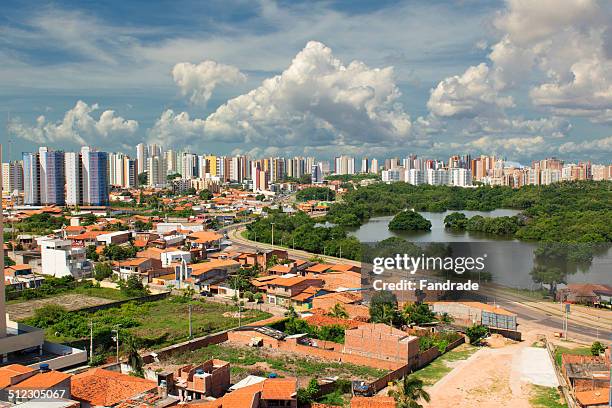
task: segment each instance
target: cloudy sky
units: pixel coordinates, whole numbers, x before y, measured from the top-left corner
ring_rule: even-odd
[[[612,2],[601,0],[326,1],[322,2],[198,0],[81,2],[56,0],[52,2],[4,0],[0,8],[0,119],[2,142],[10,138],[13,158],[42,144],[69,150],[86,143],[105,150],[133,152],[137,142],[148,141],[201,153],[248,153],[256,156],[306,154],[324,158],[343,153],[381,158],[410,153],[442,158],[451,153],[496,153],[517,161],[555,155],[570,160],[612,161]]]

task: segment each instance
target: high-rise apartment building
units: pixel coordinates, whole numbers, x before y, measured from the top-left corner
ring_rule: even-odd
[[[46,147],[40,147],[37,153],[23,153],[24,173],[24,203],[30,205],[64,205],[65,201],[64,186],[65,182],[64,171],[64,152],[51,150]]]
[[[137,173],[137,174],[141,174],[145,172],[146,171],[147,163],[147,156],[148,150],[146,145],[142,143],[141,143],[136,146]]]
[[[157,156],[149,157],[147,161],[147,174],[148,178],[147,180],[148,186],[156,188],[162,188],[166,186],[167,182],[167,165],[164,156]]]
[[[351,174],[355,174],[355,161],[354,157],[346,156],[343,155],[335,158],[335,162],[334,170],[335,174],[342,175]]]
[[[136,174],[136,165],[137,161],[122,153],[110,153],[108,156],[109,184],[112,186],[124,188],[131,188],[136,186],[137,177]]]
[[[23,180],[23,161],[12,161],[10,162],[2,163],[2,188],[5,194],[11,194],[16,191],[21,193],[24,189]]]

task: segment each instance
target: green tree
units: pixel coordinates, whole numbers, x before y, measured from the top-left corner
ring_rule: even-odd
[[[606,348],[601,342],[597,341],[593,343],[591,347],[591,354],[594,356],[598,356],[604,353],[606,349]]]
[[[400,230],[404,231],[419,230],[431,230],[431,222],[415,211],[406,210],[399,213],[393,218],[389,224],[388,228],[391,230]]]
[[[296,200],[302,202],[311,200],[324,201],[331,201],[335,200],[336,192],[327,187],[308,187],[297,192],[296,196]]]
[[[369,314],[370,312],[370,321],[374,323],[397,324],[401,324],[401,318],[398,309],[397,298],[391,291],[377,291],[372,297],[370,301]]]
[[[532,280],[536,283],[545,284],[549,285],[549,291],[550,295],[554,297],[556,293],[557,285],[561,283],[566,283],[566,273],[557,267],[540,265],[536,264],[530,273]]]
[[[141,186],[147,185],[148,181],[148,176],[146,172],[145,172],[138,174],[138,185]]]
[[[420,408],[423,406],[418,402],[421,400],[428,402],[430,401],[430,396],[424,389],[424,385],[423,381],[415,377],[406,375],[402,380],[398,380],[394,382],[395,389],[389,391],[389,396],[393,397],[397,404],[397,408]]]
[[[97,281],[101,281],[108,278],[112,276],[113,272],[111,267],[108,263],[104,262],[105,263],[97,263],[94,268],[94,277]]]
[[[406,322],[407,323],[419,325],[435,321],[435,313],[431,310],[427,304],[421,303],[412,304],[406,305],[403,311],[403,315]]]
[[[200,199],[203,200],[207,200],[205,201],[211,200],[214,196],[212,192],[209,191],[211,190],[206,189],[202,189],[198,194]]]
[[[305,406],[313,402],[316,397],[320,391],[320,388],[316,379],[313,377],[305,388],[299,388],[297,392],[297,396],[298,406]]]
[[[336,303],[332,308],[329,313],[329,315],[333,317],[340,318],[348,319],[349,316],[345,308],[342,304],[338,303]]]
[[[482,338],[488,334],[488,329],[486,326],[482,325],[475,325],[471,326],[466,329],[466,334],[470,340],[470,344],[475,344]]]
[[[468,218],[462,213],[458,212],[454,212],[444,217],[444,223],[446,228],[459,229],[464,229],[467,223]]]
[[[140,377],[144,377],[144,369],[143,371],[144,364],[143,359],[139,352],[139,343],[138,339],[134,336],[126,332],[122,332],[124,338],[123,343],[127,357],[127,361],[131,368],[134,375]]]

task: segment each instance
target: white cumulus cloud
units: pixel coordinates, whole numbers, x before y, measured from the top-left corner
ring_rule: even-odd
[[[392,67],[371,68],[361,61],[354,61],[346,65],[333,56],[331,49],[319,42],[310,41],[294,58],[289,67],[279,75],[264,80],[261,86],[228,101],[205,119],[192,119],[185,113],[177,114],[166,110],[150,133],[153,139],[164,138],[169,143],[191,144],[215,140],[231,143],[248,143],[254,145],[270,145],[283,147],[326,146],[345,146],[358,145],[364,142],[392,145],[402,142],[410,135],[411,123],[409,116],[398,102],[400,92],[396,84]]]
[[[191,63],[185,62],[179,63],[174,66],[172,70],[172,75],[175,82],[180,89],[183,96],[189,96],[190,101],[195,104],[201,104],[205,105],[211,97],[214,90],[218,85],[227,84],[236,84],[246,81],[246,75],[242,73],[239,69],[233,66],[219,63],[211,60],[205,60],[196,65]]]
[[[105,110],[97,119],[91,114],[99,109],[98,104],[89,105],[79,99],[74,107],[66,112],[62,120],[56,122],[50,121],[44,116],[39,116],[34,125],[29,125],[16,118],[9,123],[9,132],[17,136],[36,143],[45,144],[66,142],[83,145],[107,146],[116,143],[128,143],[127,137],[134,135],[138,128],[138,122],[134,120],[129,120],[116,115],[113,110]]]
[[[591,153],[600,152],[612,152],[612,136],[604,138],[581,142],[569,142],[565,143],[559,147],[559,151],[562,153],[591,152]]]
[[[452,76],[441,81],[431,92],[427,106],[433,114],[443,117],[472,117],[505,108],[515,106],[511,96],[501,96],[498,92],[492,79],[489,74],[489,68],[486,64],[482,63],[477,66],[470,67],[461,75]]]

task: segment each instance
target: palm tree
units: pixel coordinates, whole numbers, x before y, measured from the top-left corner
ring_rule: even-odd
[[[405,376],[402,380],[395,381],[394,385],[397,389],[389,391],[389,395],[395,399],[397,403],[397,408],[422,408],[418,401],[422,399],[428,403],[430,400],[430,396],[423,388],[423,381],[414,377]]]
[[[125,349],[127,353],[127,360],[132,369],[133,374],[139,377],[143,377],[144,374],[143,369],[143,365],[144,365],[142,357],[138,351],[138,339],[131,335],[125,336],[124,345]]]
[[[347,319],[349,316],[346,310],[340,303],[336,303],[333,307],[329,313],[330,316],[338,318],[342,318]]]

